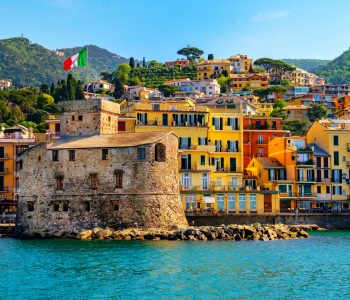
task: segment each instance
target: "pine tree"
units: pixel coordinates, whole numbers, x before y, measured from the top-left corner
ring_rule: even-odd
[[[137,68],[140,68],[140,64],[138,62],[137,64]]]
[[[76,84],[74,77],[73,78],[72,74],[68,74],[67,80],[67,84],[68,98],[67,100],[75,100],[75,96]]]
[[[144,56],[143,58],[142,65],[144,69],[146,66],[146,61]]]
[[[82,83],[79,79],[76,84],[75,91],[75,99],[80,100],[86,99],[85,98],[83,91],[82,84]]]
[[[49,92],[49,88],[48,84],[44,83],[42,84],[41,84],[40,88],[40,92],[43,93],[48,94]]]
[[[134,57],[130,57],[129,64],[132,70],[133,69],[135,68],[135,62]]]
[[[115,83],[114,96],[116,99],[120,99],[123,96],[124,92],[124,88],[122,83],[118,80],[116,80]]]
[[[53,81],[50,88],[50,95],[53,96],[54,96],[55,88]]]

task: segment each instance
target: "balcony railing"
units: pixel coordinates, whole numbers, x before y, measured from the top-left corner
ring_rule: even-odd
[[[304,165],[305,166],[311,166],[316,165],[316,162],[312,159],[310,159],[306,161],[297,161],[297,165],[300,166]]]
[[[255,188],[255,189],[249,186],[242,186],[222,185],[209,185],[205,186],[199,185],[181,185],[180,183],[180,190],[183,191],[231,191],[260,191],[260,188]]]
[[[266,139],[262,139],[264,140],[257,140],[256,144],[257,143],[259,145],[263,145],[268,144],[270,140]]]
[[[5,160],[9,159],[9,158],[8,154],[4,153],[5,154],[0,155],[0,160]]]
[[[297,181],[304,182],[315,182],[315,177],[310,177],[298,176],[297,179]]]
[[[0,173],[1,175],[6,174],[10,173],[9,172],[8,168],[3,168],[5,169],[0,169]]]
[[[13,191],[13,188],[11,187],[3,187],[1,188],[0,189],[0,193],[8,193]]]

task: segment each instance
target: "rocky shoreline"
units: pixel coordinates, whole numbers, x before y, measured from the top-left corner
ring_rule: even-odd
[[[299,238],[309,238],[308,231],[323,230],[316,225],[306,225],[262,224],[256,223],[251,225],[238,225],[234,224],[230,225],[191,227],[187,229],[170,230],[164,229],[141,229],[137,228],[115,229],[110,227],[104,228],[98,228],[78,231],[50,231],[45,229],[25,230],[14,237],[25,239],[40,239],[59,238],[85,240],[179,240],[205,241],[222,240],[232,240],[236,241],[251,240],[259,240],[263,241],[274,240],[283,240]]]

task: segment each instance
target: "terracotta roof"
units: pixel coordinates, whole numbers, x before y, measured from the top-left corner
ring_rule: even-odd
[[[166,132],[157,132],[135,133],[127,133],[107,134],[103,135],[83,136],[63,136],[57,140],[53,141],[50,145],[49,143],[47,149],[61,149],[96,148],[108,148],[129,147],[133,147],[137,146],[150,144],[155,143],[167,136],[174,133],[170,131]]]
[[[283,168],[283,167],[276,158],[264,157],[257,157],[256,160],[265,168]]]

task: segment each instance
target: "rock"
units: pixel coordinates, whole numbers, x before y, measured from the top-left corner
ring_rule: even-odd
[[[207,238],[207,240],[216,240],[216,236],[217,236],[215,232],[209,231],[204,233]]]
[[[269,238],[266,234],[262,234],[260,237],[260,240],[264,241],[268,241],[269,239]]]
[[[193,235],[188,235],[187,238],[189,240],[191,240],[194,241],[198,239]]]
[[[203,233],[199,235],[198,240],[207,241],[208,240],[206,236],[205,237],[205,233],[204,235]]]
[[[107,231],[103,229],[100,229],[95,231],[94,229],[94,236],[98,239],[103,238],[107,235]]]
[[[85,230],[80,232],[79,232],[77,236],[77,239],[86,240],[91,240],[92,238],[93,231],[91,230]],[[62,237],[62,234],[61,235]]]
[[[307,238],[309,237],[309,234],[305,231],[304,230],[300,230],[297,234],[298,237]]]
[[[124,238],[124,240],[131,240],[131,236],[129,235],[125,235]]]
[[[251,237],[252,240],[259,240],[260,238],[260,234],[258,232],[254,232]]]

